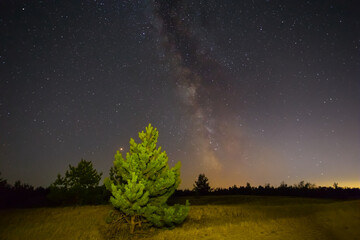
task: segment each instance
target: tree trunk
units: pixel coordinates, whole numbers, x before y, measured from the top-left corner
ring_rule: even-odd
[[[134,233],[135,225],[136,225],[135,220],[135,216],[131,216],[130,227],[130,233],[133,234]]]

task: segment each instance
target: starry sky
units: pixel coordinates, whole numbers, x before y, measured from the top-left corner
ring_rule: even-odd
[[[2,0],[0,4],[0,169],[2,176],[11,183],[18,179],[34,186],[47,186],[55,180],[57,173],[63,174],[70,164],[75,166],[82,158],[92,161],[96,169],[107,175],[114,159],[115,152],[121,147],[128,151],[130,137],[137,139],[137,134],[151,122],[159,131],[159,144],[168,154],[170,167],[181,160],[181,188],[191,188],[199,173],[205,173],[212,187],[225,187],[250,183],[257,186],[269,183],[276,186],[282,181],[292,184],[305,180],[315,184],[329,186],[336,182],[341,186],[360,187],[360,4],[356,1],[329,0],[299,1],[291,0],[197,1],[123,0],[91,0],[84,1],[62,0]]]

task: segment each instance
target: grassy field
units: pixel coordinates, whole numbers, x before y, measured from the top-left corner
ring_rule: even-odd
[[[288,240],[297,239],[344,239],[348,240],[355,239],[360,239],[360,200],[352,201],[340,201],[298,198],[280,197],[236,196],[212,196],[199,198],[188,197],[192,205],[188,218],[182,225],[172,230],[156,229],[139,230],[133,235],[128,234],[126,226],[120,227],[117,231],[104,221],[112,207],[108,205],[52,208],[24,209],[0,210],[0,240],[22,239],[31,240],[54,239],[85,239],[89,240],[102,239],[159,239],[184,240],[189,239],[193,240],[200,239],[284,239]],[[185,198],[177,198],[177,202],[185,201]]]

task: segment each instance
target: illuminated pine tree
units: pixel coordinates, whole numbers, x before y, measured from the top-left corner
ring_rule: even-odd
[[[123,214],[130,225],[130,232],[133,233],[136,225],[141,226],[141,222],[149,222],[158,227],[167,226],[171,227],[184,221],[189,212],[189,205],[188,201],[183,205],[167,206],[167,199],[173,194],[181,182],[180,175],[180,161],[171,170],[168,165],[168,158],[165,151],[161,151],[161,147],[157,148],[156,147],[159,132],[150,125],[146,128],[146,132],[143,131],[138,134],[142,143],[137,144],[131,137],[130,142],[130,149],[126,156],[125,160],[120,152],[116,151],[113,172],[111,178],[106,179],[105,184],[112,194],[110,200],[114,207]]]

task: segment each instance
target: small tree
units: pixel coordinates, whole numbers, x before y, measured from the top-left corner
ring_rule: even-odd
[[[211,190],[211,188],[209,184],[208,179],[205,175],[206,174],[200,174],[197,181],[195,181],[194,188],[193,190],[199,194],[201,195],[209,193]]]
[[[71,188],[77,187],[84,188],[97,187],[101,179],[102,173],[97,173],[96,169],[94,169],[91,161],[87,161],[83,159],[78,163],[77,167],[69,165],[69,169],[70,170],[66,171],[65,177],[65,181],[67,185]]]
[[[168,165],[168,158],[165,151],[161,151],[161,147],[156,148],[158,136],[158,131],[149,124],[146,128],[146,132],[143,131],[139,133],[139,137],[142,142],[138,144],[131,137],[130,142],[130,149],[126,156],[126,160],[118,150],[115,156],[114,167],[111,173],[112,177],[105,180],[105,185],[112,193],[110,200],[114,207],[121,213],[130,225],[130,232],[133,233],[136,225],[141,226],[142,222],[148,222],[158,227],[167,226],[171,227],[184,221],[189,212],[189,205],[188,201],[183,205],[168,206],[166,202],[180,184],[180,161],[171,170]]]
[[[58,173],[57,178],[54,182],[50,187],[49,199],[58,204],[61,203],[74,204],[95,203],[99,203],[102,194],[97,188],[101,179],[102,173],[98,173],[94,168],[91,161],[87,161],[83,159],[75,166],[69,165],[69,170],[67,170],[64,177],[59,174]]]

